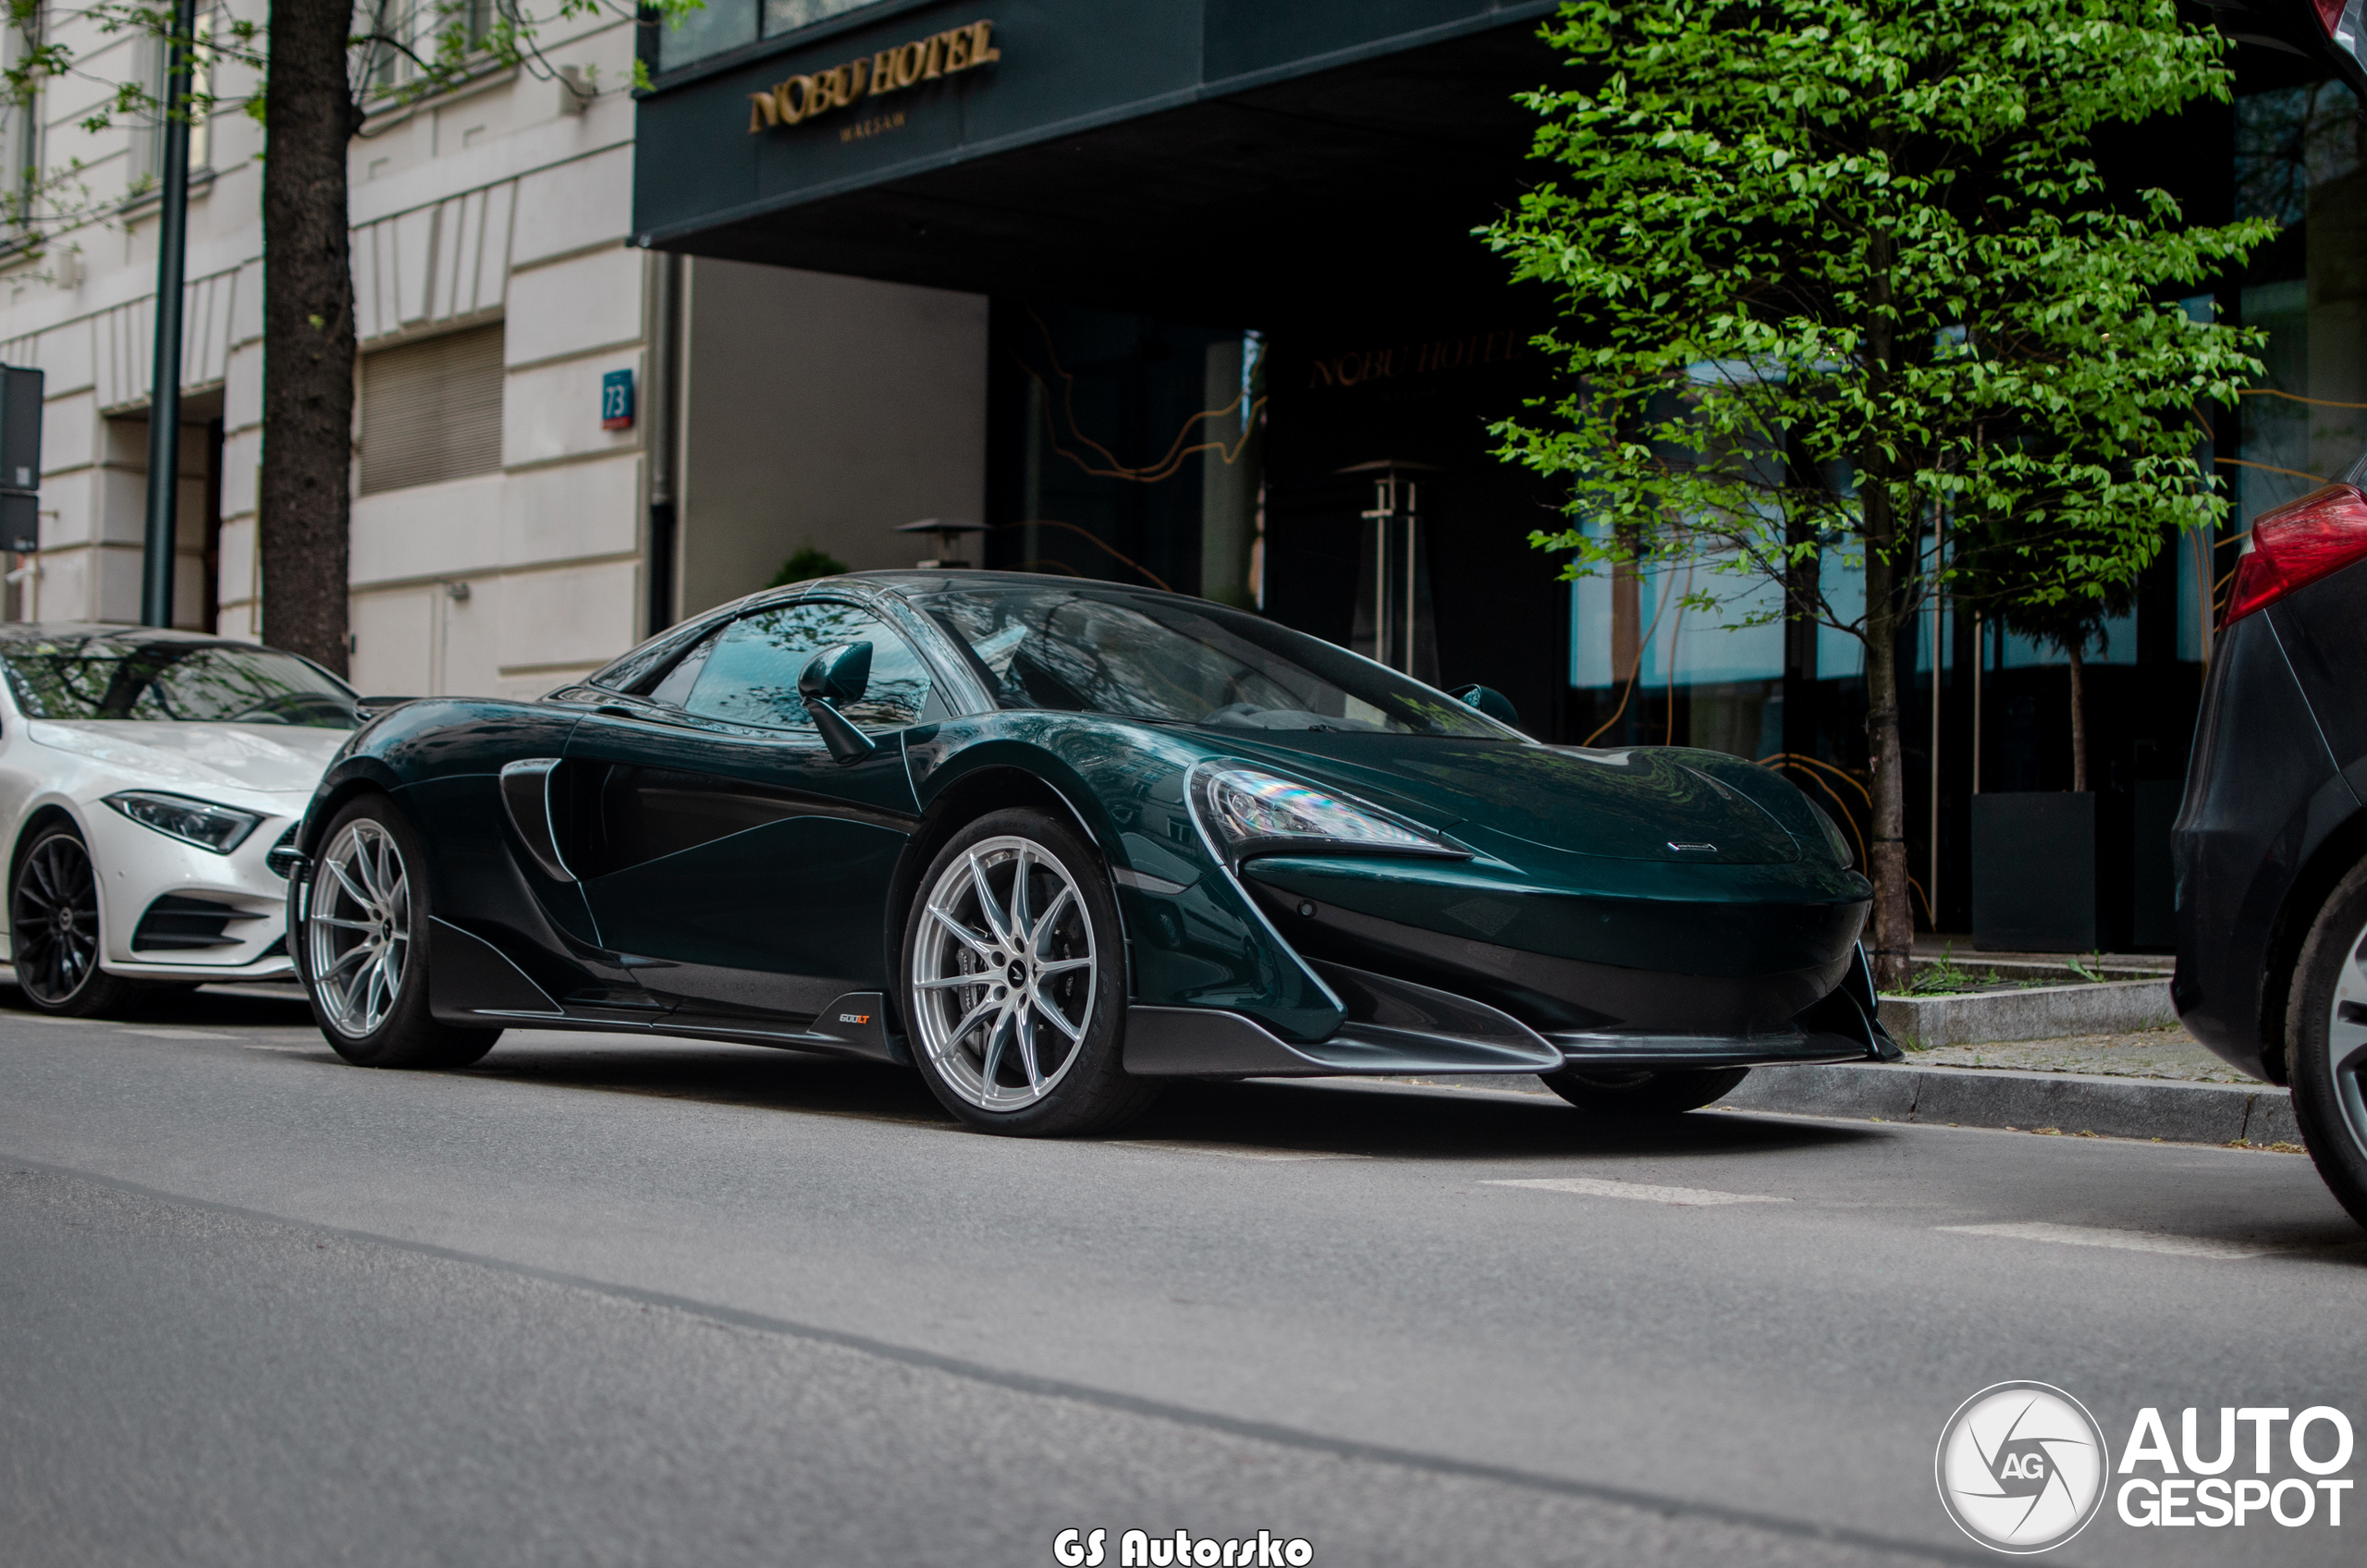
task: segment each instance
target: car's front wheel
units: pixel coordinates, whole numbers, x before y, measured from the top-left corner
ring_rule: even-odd
[[[2287,1011],[2287,1056],[2293,1108],[2308,1150],[2327,1185],[2353,1218],[2367,1226],[2367,1096],[2362,1096],[2362,1078],[2367,1078],[2367,864],[2361,864],[2339,882],[2306,937],[2295,970]]]
[[[334,1049],[348,1061],[370,1067],[427,1069],[463,1067],[481,1059],[498,1038],[500,1029],[460,1029],[436,1022],[430,1014],[427,940],[429,908],[423,848],[406,817],[384,796],[371,795],[349,803],[328,825],[312,867],[299,948],[299,965],[316,1021]]]
[[[103,944],[97,870],[85,842],[72,825],[58,821],[38,834],[20,855],[11,885],[9,906],[12,960],[20,989],[36,1010],[63,1016],[102,1016],[129,1010],[140,994],[138,984],[105,972],[100,965]]]
[[[1039,810],[1012,809],[990,814],[961,830],[942,848],[922,878],[906,925],[901,998],[915,1058],[933,1093],[955,1116],[978,1130],[1014,1135],[1073,1134],[1106,1131],[1142,1110],[1156,1094],[1157,1084],[1127,1076],[1121,1062],[1126,986],[1115,897],[1098,861],[1068,827]]]
[[[1748,1068],[1666,1071],[1566,1068],[1539,1077],[1555,1093],[1582,1109],[1601,1114],[1659,1116],[1681,1114],[1712,1103],[1733,1090],[1748,1075]]]

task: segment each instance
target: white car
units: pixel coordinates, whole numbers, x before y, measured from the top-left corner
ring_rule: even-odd
[[[123,1008],[145,986],[283,978],[292,974],[285,935],[285,884],[265,857],[301,815],[324,770],[357,723],[354,692],[321,668],[288,653],[214,637],[142,627],[0,624],[0,815],[7,847],[6,957],[26,999],[43,1011],[87,1016]]]

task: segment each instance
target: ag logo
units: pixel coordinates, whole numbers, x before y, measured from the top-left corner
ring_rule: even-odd
[[[2077,1536],[2100,1509],[2109,1474],[2109,1454],[2102,1430],[2082,1405],[2060,1390],[2037,1382],[2007,1382],[1985,1389],[1960,1406],[1944,1427],[1934,1462],[1939,1495],[1952,1520],[1977,1541],[1999,1551],[2024,1555],[2052,1550]]]

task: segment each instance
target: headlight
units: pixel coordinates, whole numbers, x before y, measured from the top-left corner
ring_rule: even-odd
[[[149,791],[124,791],[105,798],[106,804],[133,821],[166,835],[217,853],[227,854],[237,848],[264,820],[259,815],[186,797]]]
[[[1194,795],[1197,814],[1220,850],[1235,860],[1253,851],[1316,847],[1381,852],[1463,856],[1463,852],[1372,806],[1251,768],[1224,766],[1202,769],[1195,778]]]

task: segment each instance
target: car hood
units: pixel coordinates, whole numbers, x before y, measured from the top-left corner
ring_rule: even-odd
[[[1597,750],[1414,736],[1294,732],[1288,745],[1210,729],[1198,733],[1241,757],[1341,788],[1494,852],[1497,839],[1588,856],[1690,864],[1780,864],[1800,859],[1800,845],[1770,813],[1703,770],[1687,765],[1684,749]]]
[[[82,756],[121,773],[126,787],[147,785],[161,789],[310,794],[329,762],[349,737],[348,731],[306,727],[126,720],[80,721],[33,720],[25,732],[37,744]]]

